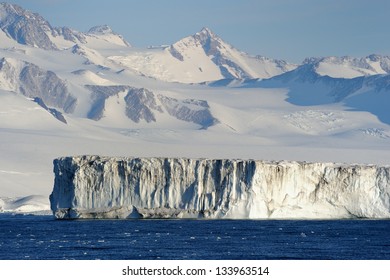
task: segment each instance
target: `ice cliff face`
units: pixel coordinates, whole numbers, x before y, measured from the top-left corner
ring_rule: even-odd
[[[51,209],[58,219],[75,218],[245,218],[357,218],[390,218],[390,167],[382,167],[367,165],[345,165],[330,163],[283,162],[269,162],[250,160],[224,160],[169,158],[113,158],[95,156],[61,157],[54,161],[55,182],[53,191],[50,197]]]

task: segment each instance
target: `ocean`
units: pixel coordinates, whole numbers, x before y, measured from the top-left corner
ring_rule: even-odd
[[[184,260],[192,259],[201,260],[244,260],[293,260],[297,259],[310,260],[356,260],[360,259],[377,260],[390,260],[390,220],[224,220],[146,220],[56,220],[51,216],[16,215],[0,214],[0,260],[62,260],[66,259],[87,260],[101,259],[106,260]]]

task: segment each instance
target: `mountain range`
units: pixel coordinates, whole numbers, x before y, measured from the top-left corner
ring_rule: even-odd
[[[106,25],[93,27],[85,33],[66,27],[54,27],[40,15],[8,3],[0,3],[0,153],[0,197],[49,193],[52,184],[51,161],[58,156],[74,154],[99,154],[125,156],[168,156],[275,159],[384,163],[388,163],[390,138],[390,114],[387,106],[390,100],[390,56],[373,54],[361,58],[347,57],[329,57],[307,58],[300,64],[245,53],[232,46],[208,28],[203,28],[198,32],[171,44],[136,48]]]

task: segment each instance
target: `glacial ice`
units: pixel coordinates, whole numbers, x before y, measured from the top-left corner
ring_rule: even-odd
[[[0,213],[23,214],[47,215],[50,215],[50,207],[46,196],[40,195],[29,195],[31,196],[11,198],[4,197],[0,197]]]
[[[60,157],[54,160],[55,179],[53,192],[50,196],[51,208],[57,219],[80,218],[219,218],[242,219],[329,219],[352,218],[390,218],[390,166],[335,164],[337,163],[313,163],[289,161],[269,162],[257,160],[166,158],[124,158],[92,156]]]

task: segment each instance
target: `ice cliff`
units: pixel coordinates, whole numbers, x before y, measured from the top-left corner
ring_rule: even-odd
[[[227,160],[172,158],[123,158],[92,156],[61,157],[54,161],[55,182],[53,191],[50,196],[51,208],[56,217],[60,219],[73,218],[239,218],[280,219],[301,218],[305,219],[320,218],[390,218],[390,168],[371,165],[352,165],[329,163],[281,162],[268,162],[256,160]]]

